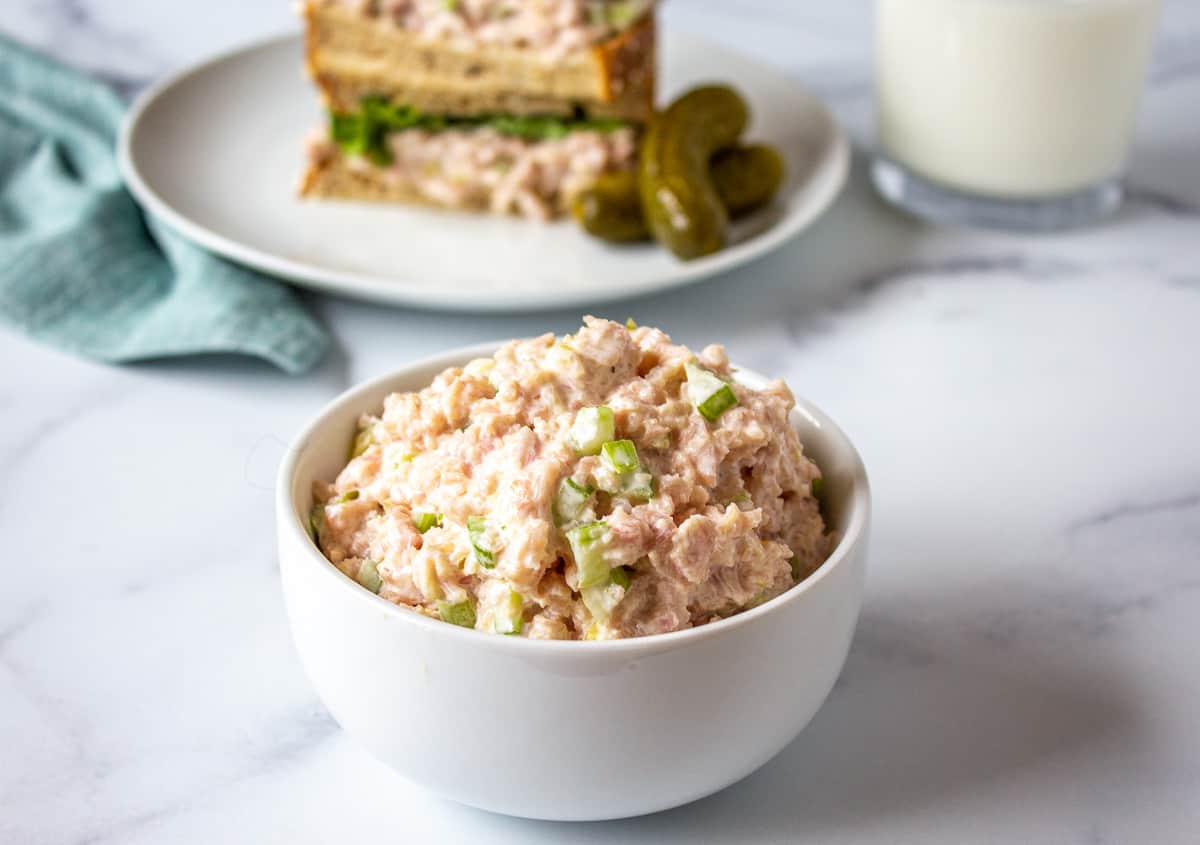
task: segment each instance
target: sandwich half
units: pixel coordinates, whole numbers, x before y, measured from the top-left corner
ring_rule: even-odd
[[[417,203],[546,219],[565,213],[573,196],[602,174],[635,166],[639,128],[653,113],[655,81],[655,24],[652,0],[305,0],[306,65],[329,113],[329,125],[311,138],[301,192],[304,196]]]

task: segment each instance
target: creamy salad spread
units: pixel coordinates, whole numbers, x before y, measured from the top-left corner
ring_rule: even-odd
[[[385,599],[453,624],[504,634],[557,639],[608,639],[663,633],[700,625],[755,606],[790,588],[823,563],[833,544],[819,511],[820,469],[808,458],[788,417],[795,400],[780,380],[759,391],[734,383],[723,347],[709,346],[696,355],[655,328],[627,326],[590,317],[576,334],[509,342],[490,357],[444,371],[421,392],[391,394],[378,416],[363,415],[348,464],[331,484],[317,484],[312,520],[319,547],[342,572]]]
[[[450,208],[481,210],[547,220],[565,212],[575,195],[591,185],[604,173],[632,169],[637,157],[636,131],[630,127],[606,131],[575,130],[559,138],[532,140],[504,134],[489,128],[465,129],[450,129],[433,132],[416,129],[392,133],[387,139],[391,162],[381,166],[360,155],[350,158],[353,167],[382,171],[386,178],[396,181],[432,204]],[[315,163],[338,154],[338,147],[322,132],[309,139],[309,156]]]
[[[331,4],[347,6],[369,16],[392,21],[396,25],[432,41],[444,41],[468,50],[487,45],[524,48],[541,53],[548,59],[558,58],[568,53],[606,40],[626,29],[654,5],[653,0],[324,0]]]

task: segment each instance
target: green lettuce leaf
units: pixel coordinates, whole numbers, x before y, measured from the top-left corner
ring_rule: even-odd
[[[392,157],[385,139],[391,132],[419,129],[434,132],[450,129],[491,128],[500,134],[536,141],[561,138],[574,131],[612,132],[627,126],[626,122],[614,119],[543,115],[522,116],[502,114],[481,115],[468,117],[424,114],[409,106],[392,104],[380,97],[366,97],[360,102],[360,111],[352,113],[331,113],[330,118],[330,138],[347,154],[364,156],[381,165],[390,164]]]

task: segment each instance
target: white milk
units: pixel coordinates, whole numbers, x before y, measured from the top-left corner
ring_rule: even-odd
[[[1120,175],[1130,140],[1136,103],[1145,71],[1159,0],[878,0],[877,37],[877,115],[879,139],[886,156],[930,179],[971,193],[1014,198],[1069,194]]]

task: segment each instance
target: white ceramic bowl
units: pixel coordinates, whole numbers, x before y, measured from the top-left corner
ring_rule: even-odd
[[[446,353],[358,386],[332,401],[300,435],[281,466],[277,492],[279,555],[283,589],[295,644],[308,675],[328,709],[347,732],[399,773],[438,793],[476,807],[516,816],[562,820],[597,820],[650,813],[704,797],[748,775],[784,748],[817,712],[843,666],[861,604],[870,502],[862,461],[843,433],[821,412],[802,400],[792,417],[807,451],[824,471],[827,517],[842,539],[829,559],[803,583],[765,604],[731,618],[686,631],[615,641],[538,641],[477,632],[423,617],[369,593],[329,564],[306,532],[314,480],[331,480],[345,463],[346,451],[361,412],[378,409],[389,392],[421,390],[442,369],[493,353],[494,344]],[[756,388],[767,383],[761,376],[739,370],[737,379]]]

